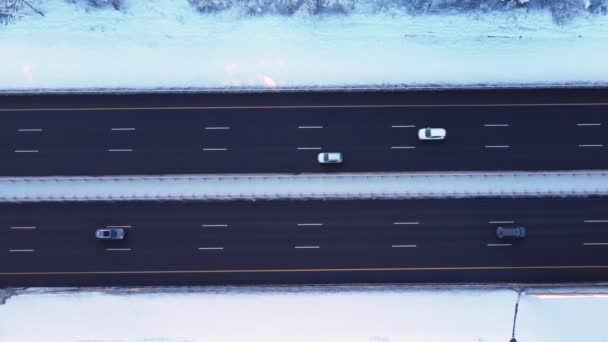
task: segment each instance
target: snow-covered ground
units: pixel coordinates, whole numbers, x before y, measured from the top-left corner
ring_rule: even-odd
[[[329,342],[343,341],[396,342],[508,342],[511,337],[517,292],[509,288],[496,289],[480,287],[420,287],[387,285],[383,286],[233,287],[187,288],[166,289],[68,290],[32,289],[8,299],[0,308],[0,341],[15,342],[63,342],[67,341],[112,342],[258,341]],[[608,338],[604,317],[608,309],[608,299],[567,297],[547,298],[527,289],[520,299],[515,336],[519,342],[605,342]],[[608,289],[596,286],[592,291],[607,293]]]
[[[0,178],[0,202],[81,201],[184,200],[331,199],[467,198],[492,197],[576,197],[608,195],[608,173],[601,171],[566,171],[562,172],[486,172],[464,173],[395,173],[319,174],[285,175],[274,174],[260,175],[193,175],[74,177],[46,177]]]
[[[549,11],[517,9],[506,11],[411,15],[399,10],[374,10],[361,5],[346,15],[283,16],[270,14],[253,16],[234,10],[208,14],[199,14],[184,0],[126,0],[120,12],[111,8],[87,9],[81,1],[74,4],[64,0],[32,0],[45,14],[44,18],[32,12],[13,23],[0,27],[0,89],[16,91],[43,89],[145,88],[267,89],[309,87],[352,87],[516,85],[608,83],[608,15],[580,15],[562,25],[555,24]]]

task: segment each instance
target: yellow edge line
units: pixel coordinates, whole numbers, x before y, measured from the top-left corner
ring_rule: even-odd
[[[164,271],[160,270],[156,271],[85,271],[81,272],[77,271],[45,272],[0,272],[0,276],[37,275],[89,275],[136,274],[215,274],[222,273],[226,274],[233,273],[295,273],[300,272],[304,273],[309,272],[374,272],[417,271],[469,271],[498,270],[543,270],[566,269],[608,269],[608,265],[588,266],[584,265],[572,266],[504,266],[456,267],[423,267],[419,268],[415,267],[381,268],[332,268],[310,269],[260,269],[212,270],[170,270]]]
[[[232,109],[236,110],[251,109],[296,109],[333,108],[426,108],[465,107],[527,107],[556,106],[608,106],[608,103],[537,103],[527,104],[516,103],[512,104],[406,104],[384,105],[295,105],[273,106],[220,106],[162,107],[96,107],[86,108],[82,107],[78,108],[7,108],[0,109],[0,112],[17,112],[40,111],[110,111],[131,110],[135,111],[146,110],[228,110]]]

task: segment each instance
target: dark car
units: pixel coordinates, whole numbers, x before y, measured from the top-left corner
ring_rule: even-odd
[[[526,236],[526,229],[523,227],[519,226],[517,227],[499,227],[496,229],[496,233],[497,237],[501,239],[506,238],[525,238]]]
[[[109,229],[98,229],[95,234],[95,235],[97,239],[108,240],[120,240],[125,238],[126,234],[124,229],[120,228],[111,228]]]

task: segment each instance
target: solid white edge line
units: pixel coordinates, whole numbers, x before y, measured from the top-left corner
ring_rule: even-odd
[[[202,227],[228,227],[228,224],[202,224]]]
[[[390,149],[414,149],[417,147],[413,146],[391,146]]]
[[[513,224],[516,222],[514,221],[490,221],[487,223],[494,224]]]
[[[125,128],[111,128],[111,131],[135,131],[136,129],[137,128],[127,127]]]
[[[131,152],[134,150],[132,149],[109,149],[106,151],[111,152]]]
[[[226,151],[229,149],[227,148],[203,148],[203,151]]]
[[[36,250],[32,249],[9,249],[9,252],[33,252]]]
[[[605,145],[601,144],[579,144],[578,147],[602,147]]]
[[[132,226],[130,225],[109,225],[105,227],[109,229],[114,228],[132,228]]]
[[[106,251],[131,251],[131,248],[106,248]]]
[[[294,246],[295,249],[318,249],[321,247],[319,246]]]
[[[203,128],[206,130],[228,130],[231,128],[228,126],[207,126]]]
[[[484,145],[485,148],[493,149],[494,148],[503,149],[510,148],[510,145]]]
[[[38,228],[35,226],[11,226],[10,229],[19,230],[24,230],[29,229],[27,230],[36,229]]]
[[[391,125],[391,128],[415,128],[415,125]]]
[[[319,147],[298,147],[297,150],[320,150],[323,148]]]
[[[577,126],[601,126],[601,123],[577,123]]]
[[[414,244],[411,245],[391,245],[391,248],[415,248],[418,246]]]
[[[509,247],[513,245],[509,243],[508,243],[489,243],[488,242],[487,247]]]
[[[40,128],[21,128],[16,131],[21,132],[41,132],[44,130]]]
[[[484,124],[484,127],[509,127],[509,124]]]
[[[225,248],[223,247],[199,247],[198,250],[222,250]]]
[[[322,226],[325,224],[321,223],[297,223],[297,226]]]
[[[420,223],[416,221],[410,221],[408,222],[393,222],[393,225],[417,225]]]
[[[608,242],[591,242],[589,243],[583,243],[584,246],[608,246]]]
[[[322,129],[325,127],[323,126],[298,126],[298,129]]]
[[[582,222],[587,223],[608,223],[608,219],[600,219],[596,220],[585,220]]]
[[[37,153],[40,151],[38,150],[14,150],[15,153]]]

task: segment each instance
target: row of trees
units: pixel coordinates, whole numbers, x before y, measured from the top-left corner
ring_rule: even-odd
[[[433,14],[469,11],[479,11],[483,12],[498,11],[504,11],[517,8],[534,9],[545,9],[550,11],[555,22],[559,24],[564,24],[576,16],[583,14],[608,14],[608,0],[183,0],[188,2],[198,11],[204,13],[211,13],[233,8],[239,8],[251,15],[273,14],[292,15],[299,13],[313,15],[330,13],[345,14],[355,9],[357,3],[366,2],[366,5],[379,10],[390,8],[402,9],[413,15]],[[26,10],[45,15],[31,3],[32,0],[0,0],[0,24],[10,23],[15,20]],[[64,0],[71,3],[84,3],[91,7],[98,8],[110,7],[119,10],[123,9],[123,1],[146,1],[144,0]],[[34,0],[40,4],[46,0]]]
[[[234,7],[241,7],[251,14],[275,13],[289,15],[300,12],[308,14],[339,13],[347,13],[353,10],[357,2],[366,2],[374,8],[380,9],[389,8],[397,8],[402,9],[413,15],[444,13],[468,11],[479,11],[483,12],[496,11],[504,11],[517,8],[534,9],[544,9],[550,11],[556,23],[562,24],[567,22],[577,15],[588,13],[603,14],[608,14],[608,0],[188,0],[197,10],[204,13],[215,12]]]
[[[206,13],[216,12],[230,8],[237,7],[244,9],[248,13],[254,15],[272,13],[286,15],[292,15],[298,12],[311,15],[326,13],[339,13],[344,14],[352,11],[355,7],[355,0],[188,0],[190,4],[196,8],[199,12]]]

